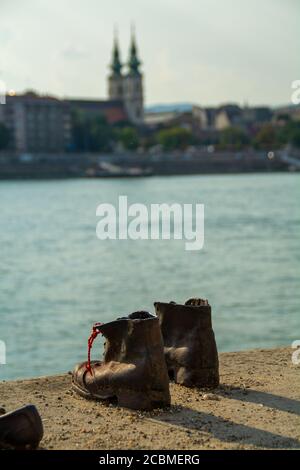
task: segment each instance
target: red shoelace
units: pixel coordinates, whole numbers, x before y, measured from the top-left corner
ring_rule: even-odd
[[[93,344],[94,341],[100,333],[101,335],[102,333],[100,329],[102,323],[95,323],[92,328],[92,331],[90,336],[88,340],[88,360],[86,366],[87,370],[92,374],[91,361],[91,351]]]

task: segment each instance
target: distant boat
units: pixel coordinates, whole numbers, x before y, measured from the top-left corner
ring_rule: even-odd
[[[153,172],[152,168],[148,167],[148,168],[121,166],[106,162],[100,162],[97,167],[91,167],[86,170],[85,176],[90,177],[96,178],[105,177],[141,177],[152,176]]]

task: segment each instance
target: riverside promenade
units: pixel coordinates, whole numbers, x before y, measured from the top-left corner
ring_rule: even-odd
[[[129,153],[113,154],[79,154],[73,153],[57,154],[18,154],[0,153],[0,180],[19,179],[33,179],[99,177],[142,176],[156,176],[237,173],[266,172],[287,171],[291,170],[296,171],[297,167],[288,160],[282,158],[281,152],[252,151],[228,152],[217,152],[212,153],[201,151],[194,153],[180,151],[170,154]]]
[[[300,365],[293,364],[292,359],[293,350],[289,347],[265,350],[261,349],[220,354],[220,372],[221,384],[219,388],[213,391],[190,389],[174,384],[170,386],[172,401],[171,407],[164,410],[160,409],[149,412],[139,412],[121,408],[112,403],[88,401],[74,394],[70,388],[70,372],[63,375],[7,382],[0,382],[0,406],[9,411],[27,403],[32,403],[37,406],[42,417],[44,426],[44,437],[39,447],[43,449],[169,449],[190,450],[221,449],[300,449]]]

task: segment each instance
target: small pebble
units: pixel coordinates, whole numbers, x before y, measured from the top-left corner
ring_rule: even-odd
[[[204,399],[202,400],[210,400],[219,401],[220,399],[221,398],[217,395],[213,395],[215,394],[207,393],[209,394],[204,394],[202,398]]]

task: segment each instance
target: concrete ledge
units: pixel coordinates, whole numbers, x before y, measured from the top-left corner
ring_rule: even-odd
[[[0,383],[0,405],[8,411],[27,403],[32,403],[37,406],[43,418],[45,434],[40,448],[49,449],[242,449],[257,449],[300,448],[300,366],[293,365],[291,360],[292,348],[280,348],[271,350],[257,350],[220,354],[221,386],[212,393],[171,384],[172,407],[168,410],[155,410],[151,412],[136,412],[116,407],[107,403],[91,402],[77,396],[70,391],[70,375],[57,376]]]

